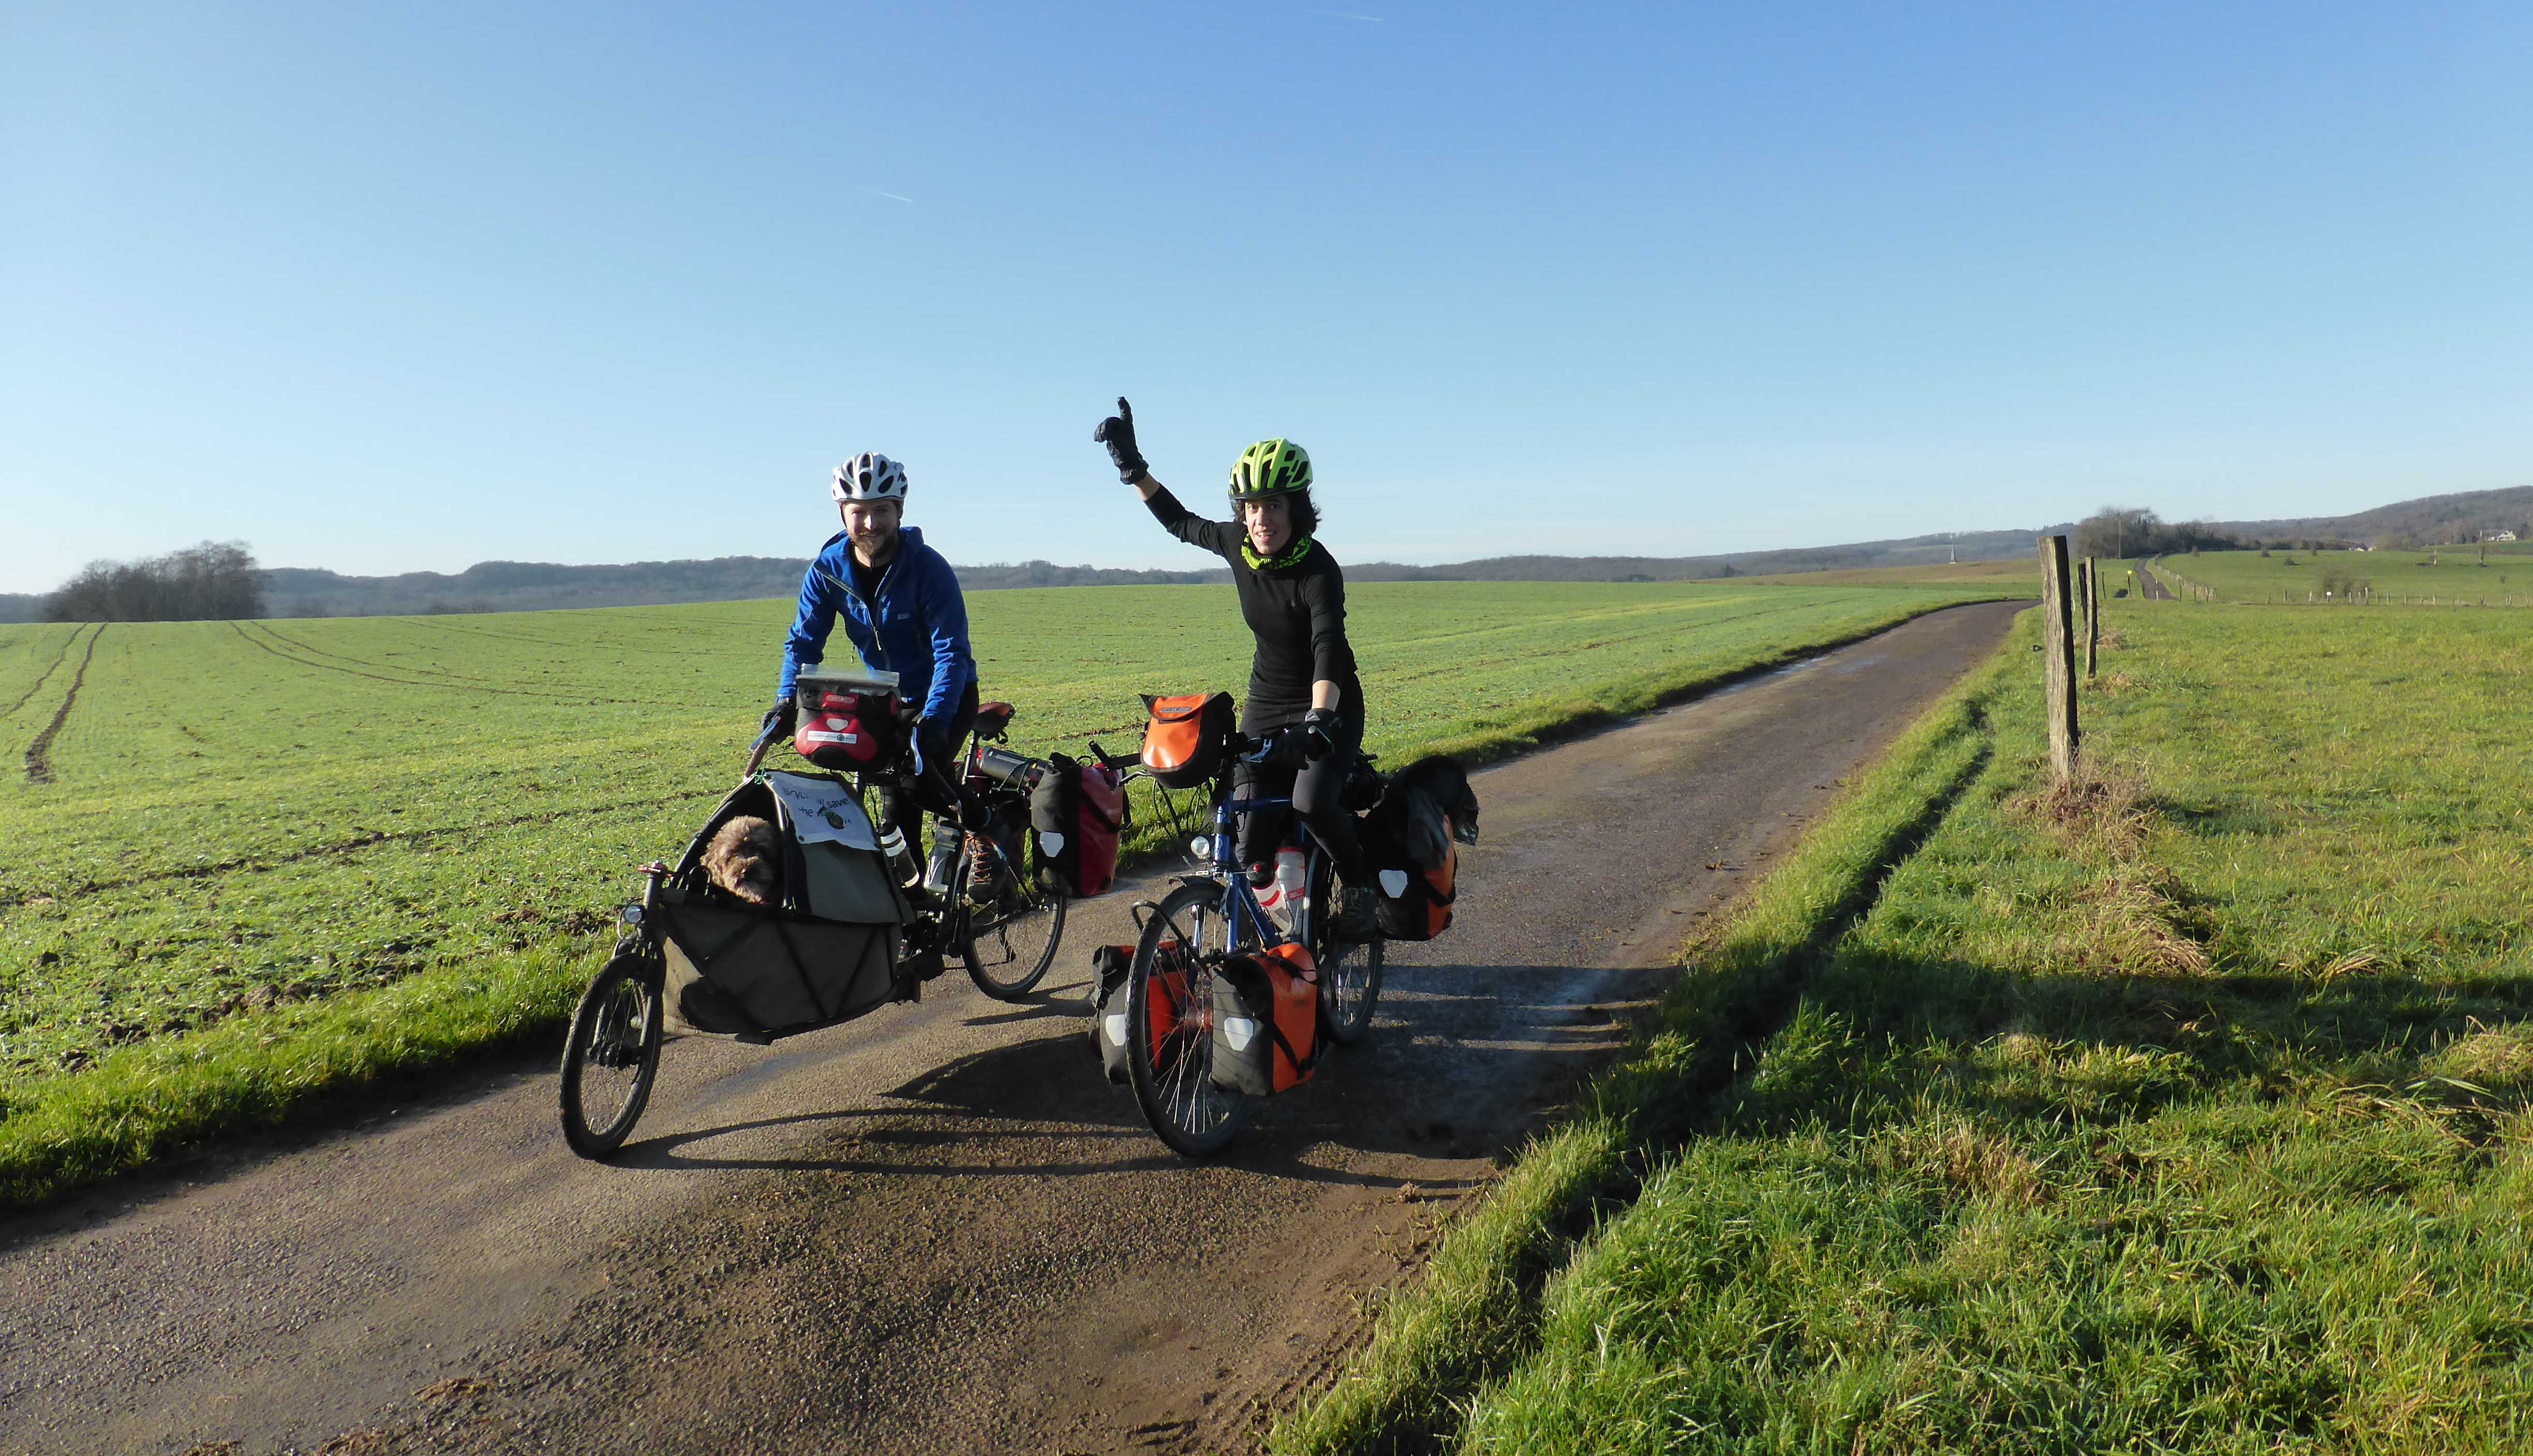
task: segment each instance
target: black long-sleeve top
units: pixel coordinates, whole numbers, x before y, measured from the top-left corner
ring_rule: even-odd
[[[1162,526],[1183,541],[1221,555],[1230,566],[1244,617],[1255,639],[1252,674],[1241,720],[1245,732],[1297,722],[1310,707],[1313,681],[1329,679],[1340,687],[1342,711],[1357,718],[1364,708],[1355,659],[1345,633],[1344,584],[1341,569],[1325,546],[1314,540],[1301,559],[1289,567],[1265,570],[1250,567],[1242,552],[1243,531],[1237,524],[1204,519],[1190,511],[1164,487],[1146,502]]]

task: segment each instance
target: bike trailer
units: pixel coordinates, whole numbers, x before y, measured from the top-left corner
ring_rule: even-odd
[[[1209,782],[1224,765],[1235,719],[1233,700],[1228,693],[1167,697],[1144,696],[1149,716],[1142,747],[1141,764],[1157,784],[1172,789],[1192,788]]]
[[[1072,895],[1081,899],[1104,893],[1114,881],[1119,849],[1119,834],[1129,821],[1122,775],[1097,762],[1080,762],[1056,753],[1030,793],[1030,810],[1041,860],[1054,866]]]
[[[900,997],[897,962],[903,928],[913,912],[880,854],[875,834],[852,787],[833,776],[768,772],[740,786],[712,813],[655,898],[667,965],[665,1000],[669,1022],[678,1030],[767,1039],[842,1022]],[[713,886],[703,866],[704,851],[723,823],[741,814],[765,818],[776,824],[783,847],[780,895],[775,904],[759,908]]]
[[[1318,991],[1315,967],[1306,948],[1286,944],[1229,959],[1219,966],[1212,980],[1213,1040],[1210,1076],[1214,1085],[1253,1096],[1268,1096],[1311,1078],[1318,1056]]]

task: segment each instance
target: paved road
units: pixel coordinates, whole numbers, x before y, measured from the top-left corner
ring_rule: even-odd
[[[1299,1389],[1324,1382],[1384,1289],[1409,1276],[1432,1230],[1619,1040],[1622,1017],[1654,996],[1682,938],[1740,892],[1833,792],[1955,677],[1999,645],[2015,605],[1944,611],[1815,661],[1480,774],[1486,843],[1466,854],[1456,929],[1395,959],[1376,1036],[1257,1118],[1228,1156],[1205,1166],[1175,1160],[1143,1129],[1128,1094],[1101,1081],[1076,1013],[1087,947],[1127,937],[1125,893],[1081,906],[1055,985],[1032,1004],[1006,1007],[948,977],[925,1002],[762,1051],[700,1038],[671,1044],[650,1113],[614,1167],[571,1158],[556,1133],[552,1075],[538,1068],[480,1077],[437,1104],[76,1203],[10,1232],[0,1256],[0,1449],[57,1452],[319,1451],[1104,1451],[1236,1448]]]
[[[2142,599],[2149,601],[2164,601],[2179,600],[2162,583],[2156,574],[2149,568],[2155,558],[2140,562],[2137,568],[2137,577]]]

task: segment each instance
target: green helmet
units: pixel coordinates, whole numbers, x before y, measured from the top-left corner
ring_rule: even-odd
[[[1298,444],[1282,437],[1256,442],[1244,450],[1232,469],[1229,484],[1230,498],[1236,502],[1309,491],[1314,481],[1309,453]]]

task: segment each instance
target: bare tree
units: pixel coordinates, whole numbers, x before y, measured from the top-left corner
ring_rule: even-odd
[[[245,542],[206,542],[165,555],[127,562],[93,561],[44,600],[42,614],[47,621],[125,621],[234,619],[262,616],[265,610],[265,584],[251,550]]]

